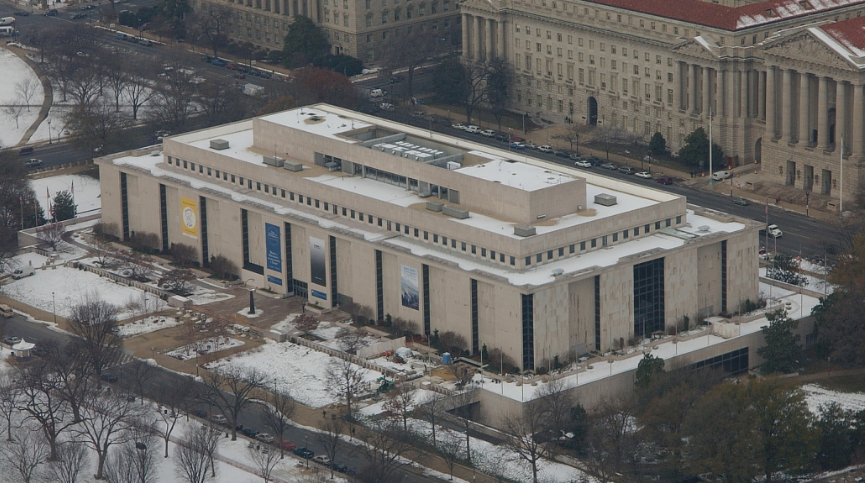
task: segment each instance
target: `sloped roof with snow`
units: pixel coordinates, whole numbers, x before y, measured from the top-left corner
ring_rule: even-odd
[[[865,17],[859,17],[824,25],[820,29],[839,42],[854,55],[859,56],[865,56]]]

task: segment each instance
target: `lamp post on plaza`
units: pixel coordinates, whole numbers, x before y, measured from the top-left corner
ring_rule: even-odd
[[[51,119],[49,118],[47,122],[48,126],[49,141],[49,145],[53,144],[52,143],[51,134]]]
[[[249,289],[249,305],[250,307],[248,313],[250,315],[255,315],[255,311],[254,298],[255,288],[251,286],[250,282],[254,282],[254,279],[247,280],[247,284],[250,288]]]

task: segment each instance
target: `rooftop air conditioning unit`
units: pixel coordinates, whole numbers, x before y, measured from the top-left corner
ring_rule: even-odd
[[[294,172],[299,172],[303,170],[303,166],[300,162],[295,162],[285,161],[283,165],[284,169]]]
[[[263,159],[264,164],[277,167],[283,167],[285,159],[277,156],[265,155]]]
[[[605,193],[595,195],[594,202],[603,206],[613,206],[617,204],[617,200],[615,196]]]
[[[564,270],[560,268],[558,268],[553,270],[552,271],[552,275],[555,276],[559,276],[563,274],[564,272]]]
[[[442,212],[444,204],[440,202],[436,201],[427,201],[426,204],[426,209],[430,211],[437,212]]]
[[[702,225],[698,227],[698,231],[701,232],[708,232],[710,229],[710,227],[706,225]]]
[[[527,237],[536,235],[536,228],[532,226],[526,225],[515,225],[514,228],[514,234],[523,237]]]
[[[445,205],[442,210],[443,214],[459,219],[465,219],[469,218],[469,210],[462,209],[447,205]]]
[[[229,141],[222,139],[211,139],[210,142],[210,148],[216,150],[224,150],[230,147]]]

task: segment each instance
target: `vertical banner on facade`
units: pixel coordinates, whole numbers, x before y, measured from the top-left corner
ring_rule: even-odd
[[[322,286],[326,286],[326,256],[325,241],[314,237],[310,237],[311,280],[311,283]]]
[[[182,233],[187,236],[196,239],[198,238],[198,219],[196,207],[196,201],[193,199],[181,197],[181,209],[182,229]]]
[[[281,255],[281,236],[280,227],[276,225],[265,223],[266,251],[266,257],[267,269],[272,271],[281,272],[282,270]]]
[[[416,310],[419,310],[419,285],[418,270],[412,266],[401,265],[401,293],[402,306]]]

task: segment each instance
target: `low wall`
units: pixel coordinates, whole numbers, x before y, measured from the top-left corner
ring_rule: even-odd
[[[18,245],[20,247],[26,247],[34,245],[38,245],[44,243],[37,237],[37,228],[33,227],[18,231],[17,235]],[[94,220],[101,219],[102,214],[98,212],[96,213],[60,222],[65,228],[76,224]]]

